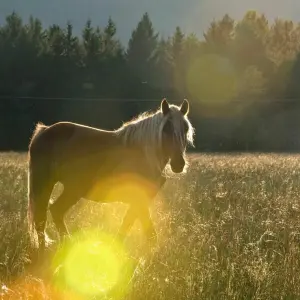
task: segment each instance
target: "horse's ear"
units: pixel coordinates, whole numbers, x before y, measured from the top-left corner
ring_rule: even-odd
[[[167,102],[166,98],[164,98],[161,103],[161,110],[164,116],[165,115],[168,113],[169,113],[170,109],[168,101]]]
[[[187,115],[189,112],[189,103],[187,99],[184,99],[184,100],[181,105],[180,107],[180,111],[181,111],[183,115]]]

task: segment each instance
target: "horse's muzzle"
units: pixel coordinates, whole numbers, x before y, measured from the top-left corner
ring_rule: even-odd
[[[185,161],[183,157],[181,156],[175,159],[171,159],[170,165],[173,172],[176,173],[181,173],[183,170],[185,166]]]

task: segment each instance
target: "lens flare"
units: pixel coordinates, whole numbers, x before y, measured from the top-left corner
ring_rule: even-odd
[[[98,182],[94,185],[87,195],[87,198],[94,199],[98,199],[103,203],[119,202],[128,203],[135,203],[136,201],[140,202],[146,201],[148,204],[149,202],[155,194],[156,187],[154,182],[149,181],[142,177],[129,173],[124,173],[117,176],[108,179],[104,181]]]
[[[85,294],[90,294],[94,295],[98,292],[104,292],[108,290],[117,283],[120,270],[121,263],[116,255],[109,246],[100,242],[96,244],[95,241],[86,241],[74,246],[71,250],[65,262],[65,271],[70,285],[80,289]]]
[[[125,269],[132,266],[131,261],[123,245],[109,235],[94,230],[84,233],[78,234],[69,241],[64,244],[55,258],[53,264],[57,274],[55,282],[56,286],[63,290],[69,289],[78,294],[86,297],[90,297],[104,295],[117,288],[123,288],[122,283],[128,282],[132,273],[128,273],[124,272]],[[60,266],[59,271],[57,267]]]
[[[211,54],[207,55],[204,55],[199,59],[194,62],[188,71],[186,80],[189,93],[196,99],[206,106],[216,106],[221,105],[229,101],[235,97],[237,89],[237,79],[233,68],[229,60],[223,57],[221,57],[215,54]]]
[[[72,234],[72,238],[63,244],[55,256],[52,268],[55,274],[54,284],[56,288],[64,292],[71,291],[77,295],[84,297],[92,297],[105,296],[113,294],[114,298],[122,296],[130,287],[129,283],[134,273],[134,271],[138,263],[135,259],[129,256],[124,243],[120,242],[114,237],[95,229],[93,230]],[[95,199],[99,199],[100,202],[107,203],[118,201],[130,204],[149,202],[155,194],[156,187],[154,183],[150,182],[142,177],[126,173],[109,178],[105,181],[97,182],[87,194],[87,198]]]
[[[127,203],[132,203],[136,201],[140,201],[141,202],[145,201],[147,202],[151,200],[150,195],[153,193],[151,192],[154,187],[151,183],[138,176],[136,176],[129,174],[125,174],[117,178],[118,184],[111,189],[108,195],[109,200],[117,199],[121,199],[123,201]]]

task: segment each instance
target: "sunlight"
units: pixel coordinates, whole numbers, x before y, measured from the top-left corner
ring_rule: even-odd
[[[130,264],[130,260],[123,245],[115,240],[109,235],[96,230],[92,230],[84,233],[79,233],[72,238],[73,242],[69,241],[62,248],[55,258],[53,266],[60,265],[59,275],[56,279],[56,284],[61,290],[70,289],[81,295],[89,297],[103,295],[115,288],[119,288],[120,282],[128,282],[132,273],[126,273],[124,268]]]
[[[210,54],[208,55],[204,55],[195,61],[189,69],[187,73],[187,78],[186,78],[188,90],[194,99],[196,99],[206,106],[216,106],[226,104],[235,97],[237,89],[237,79],[232,66],[229,60],[215,54]]]
[[[131,173],[123,173],[116,176],[112,177],[104,181],[98,182],[94,185],[87,195],[87,199],[101,199],[100,201],[103,203],[109,203],[109,206],[119,201],[128,206],[126,210],[129,208],[128,204],[138,205],[144,203],[150,206],[154,200],[153,195],[155,195],[155,190],[156,188],[154,183],[145,179],[141,176]],[[135,222],[129,232],[134,235],[139,235],[141,232],[141,226],[135,226],[140,224],[140,222]]]
[[[109,244],[105,241],[97,242],[89,237],[87,240],[74,246],[70,251],[65,262],[65,268],[66,278],[69,284],[75,288],[78,289],[85,294],[90,294],[94,295],[99,292],[104,292],[108,290],[117,283],[120,274],[121,262]]]
[[[141,202],[145,201],[148,203],[150,199],[150,194],[154,187],[150,182],[139,176],[132,174],[122,174],[115,179],[117,184],[112,188],[110,188],[110,191],[107,196],[107,201],[112,201],[115,199],[120,199],[127,203],[133,203],[137,201]]]
[[[134,174],[128,173],[122,173],[117,176],[112,177],[106,180],[101,181],[96,183],[91,189],[87,195],[87,199],[99,199],[100,202],[104,203],[119,202],[117,201],[130,204],[130,203],[141,202],[145,201],[148,203],[152,199],[151,195],[153,195],[155,187],[154,183],[151,182],[140,176]]]

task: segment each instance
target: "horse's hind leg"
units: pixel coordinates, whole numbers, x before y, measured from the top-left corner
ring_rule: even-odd
[[[156,232],[150,215],[149,206],[150,203],[144,202],[146,203],[140,202],[132,202],[124,218],[118,233],[118,236],[123,240],[133,225],[136,219],[140,219],[143,229],[149,241],[157,240]],[[157,181],[157,186],[152,191],[149,195],[149,200],[154,199],[160,189],[166,181],[166,177],[160,176]]]
[[[61,239],[65,238],[64,237],[69,235],[69,234],[68,230],[64,221],[64,216],[65,214],[79,199],[78,193],[70,186],[65,185],[63,193],[61,194],[55,202],[50,205],[50,211],[54,222],[59,233],[60,240]]]
[[[41,251],[43,252],[45,248],[46,239],[45,236],[45,230],[47,218],[47,213],[48,203],[52,192],[53,186],[49,184],[47,184],[43,186],[39,186],[39,191],[36,191],[35,196],[37,199],[34,204],[34,221],[36,230],[38,237],[39,246]]]

